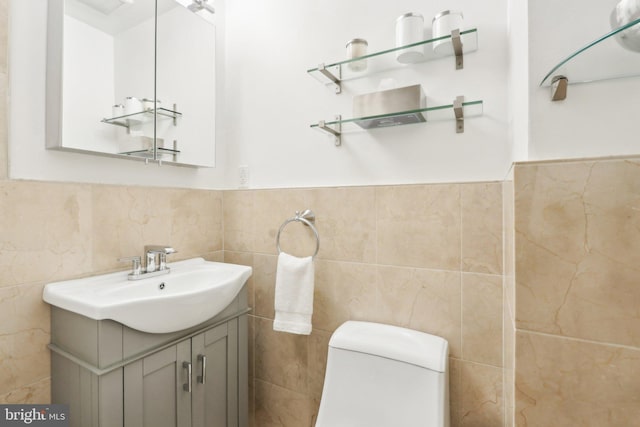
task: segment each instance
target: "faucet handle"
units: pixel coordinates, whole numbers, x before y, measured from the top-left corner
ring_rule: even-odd
[[[117,258],[119,262],[127,262],[131,261],[132,263],[132,270],[130,274],[128,275],[133,276],[139,276],[141,273],[141,257],[139,256],[132,256],[130,257]]]

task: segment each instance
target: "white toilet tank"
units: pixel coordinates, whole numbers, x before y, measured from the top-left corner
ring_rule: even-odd
[[[367,322],[347,321],[336,330],[330,340],[325,380],[318,417],[315,427],[449,427],[448,342],[443,338],[412,330],[393,326]]]

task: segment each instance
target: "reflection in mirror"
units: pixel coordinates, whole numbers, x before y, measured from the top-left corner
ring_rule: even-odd
[[[213,24],[213,8],[204,0],[53,0],[49,12],[49,36],[47,78],[47,147],[96,154],[173,162],[180,165],[215,166],[215,28]]]

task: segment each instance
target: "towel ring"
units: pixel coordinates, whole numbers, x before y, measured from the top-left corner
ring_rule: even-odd
[[[296,211],[295,216],[288,219],[281,225],[278,231],[276,241],[276,245],[278,254],[282,253],[280,246],[280,236],[282,231],[289,223],[294,222],[300,222],[305,225],[310,227],[314,234],[316,239],[316,248],[314,253],[312,256],[313,260],[319,252],[320,244],[320,240],[318,231],[314,225],[315,219],[315,215],[313,211],[307,209],[302,212]]]

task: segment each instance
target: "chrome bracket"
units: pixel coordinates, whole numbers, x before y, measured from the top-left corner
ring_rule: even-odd
[[[461,40],[460,29],[454,29],[451,33],[451,38],[455,55],[456,61],[456,70],[462,69],[464,68],[463,53],[462,49],[463,45]]]
[[[335,146],[341,146],[341,125],[340,121],[341,119],[341,115],[336,115],[334,119],[338,122],[334,125],[334,129],[326,125],[326,121],[322,120],[318,122],[318,129],[328,133],[328,134],[334,138]]]
[[[328,79],[330,80],[332,85],[334,86],[334,90],[336,94],[341,94],[341,68],[338,64],[337,69],[337,76],[327,69],[324,63],[318,64],[318,71]]]
[[[463,108],[464,96],[457,96],[453,103],[453,108],[455,116],[456,122],[456,133],[464,133],[464,117]]]
[[[566,76],[561,75],[557,75],[552,78],[551,87],[551,97],[552,101],[558,101],[566,99],[567,94],[568,80]]]

